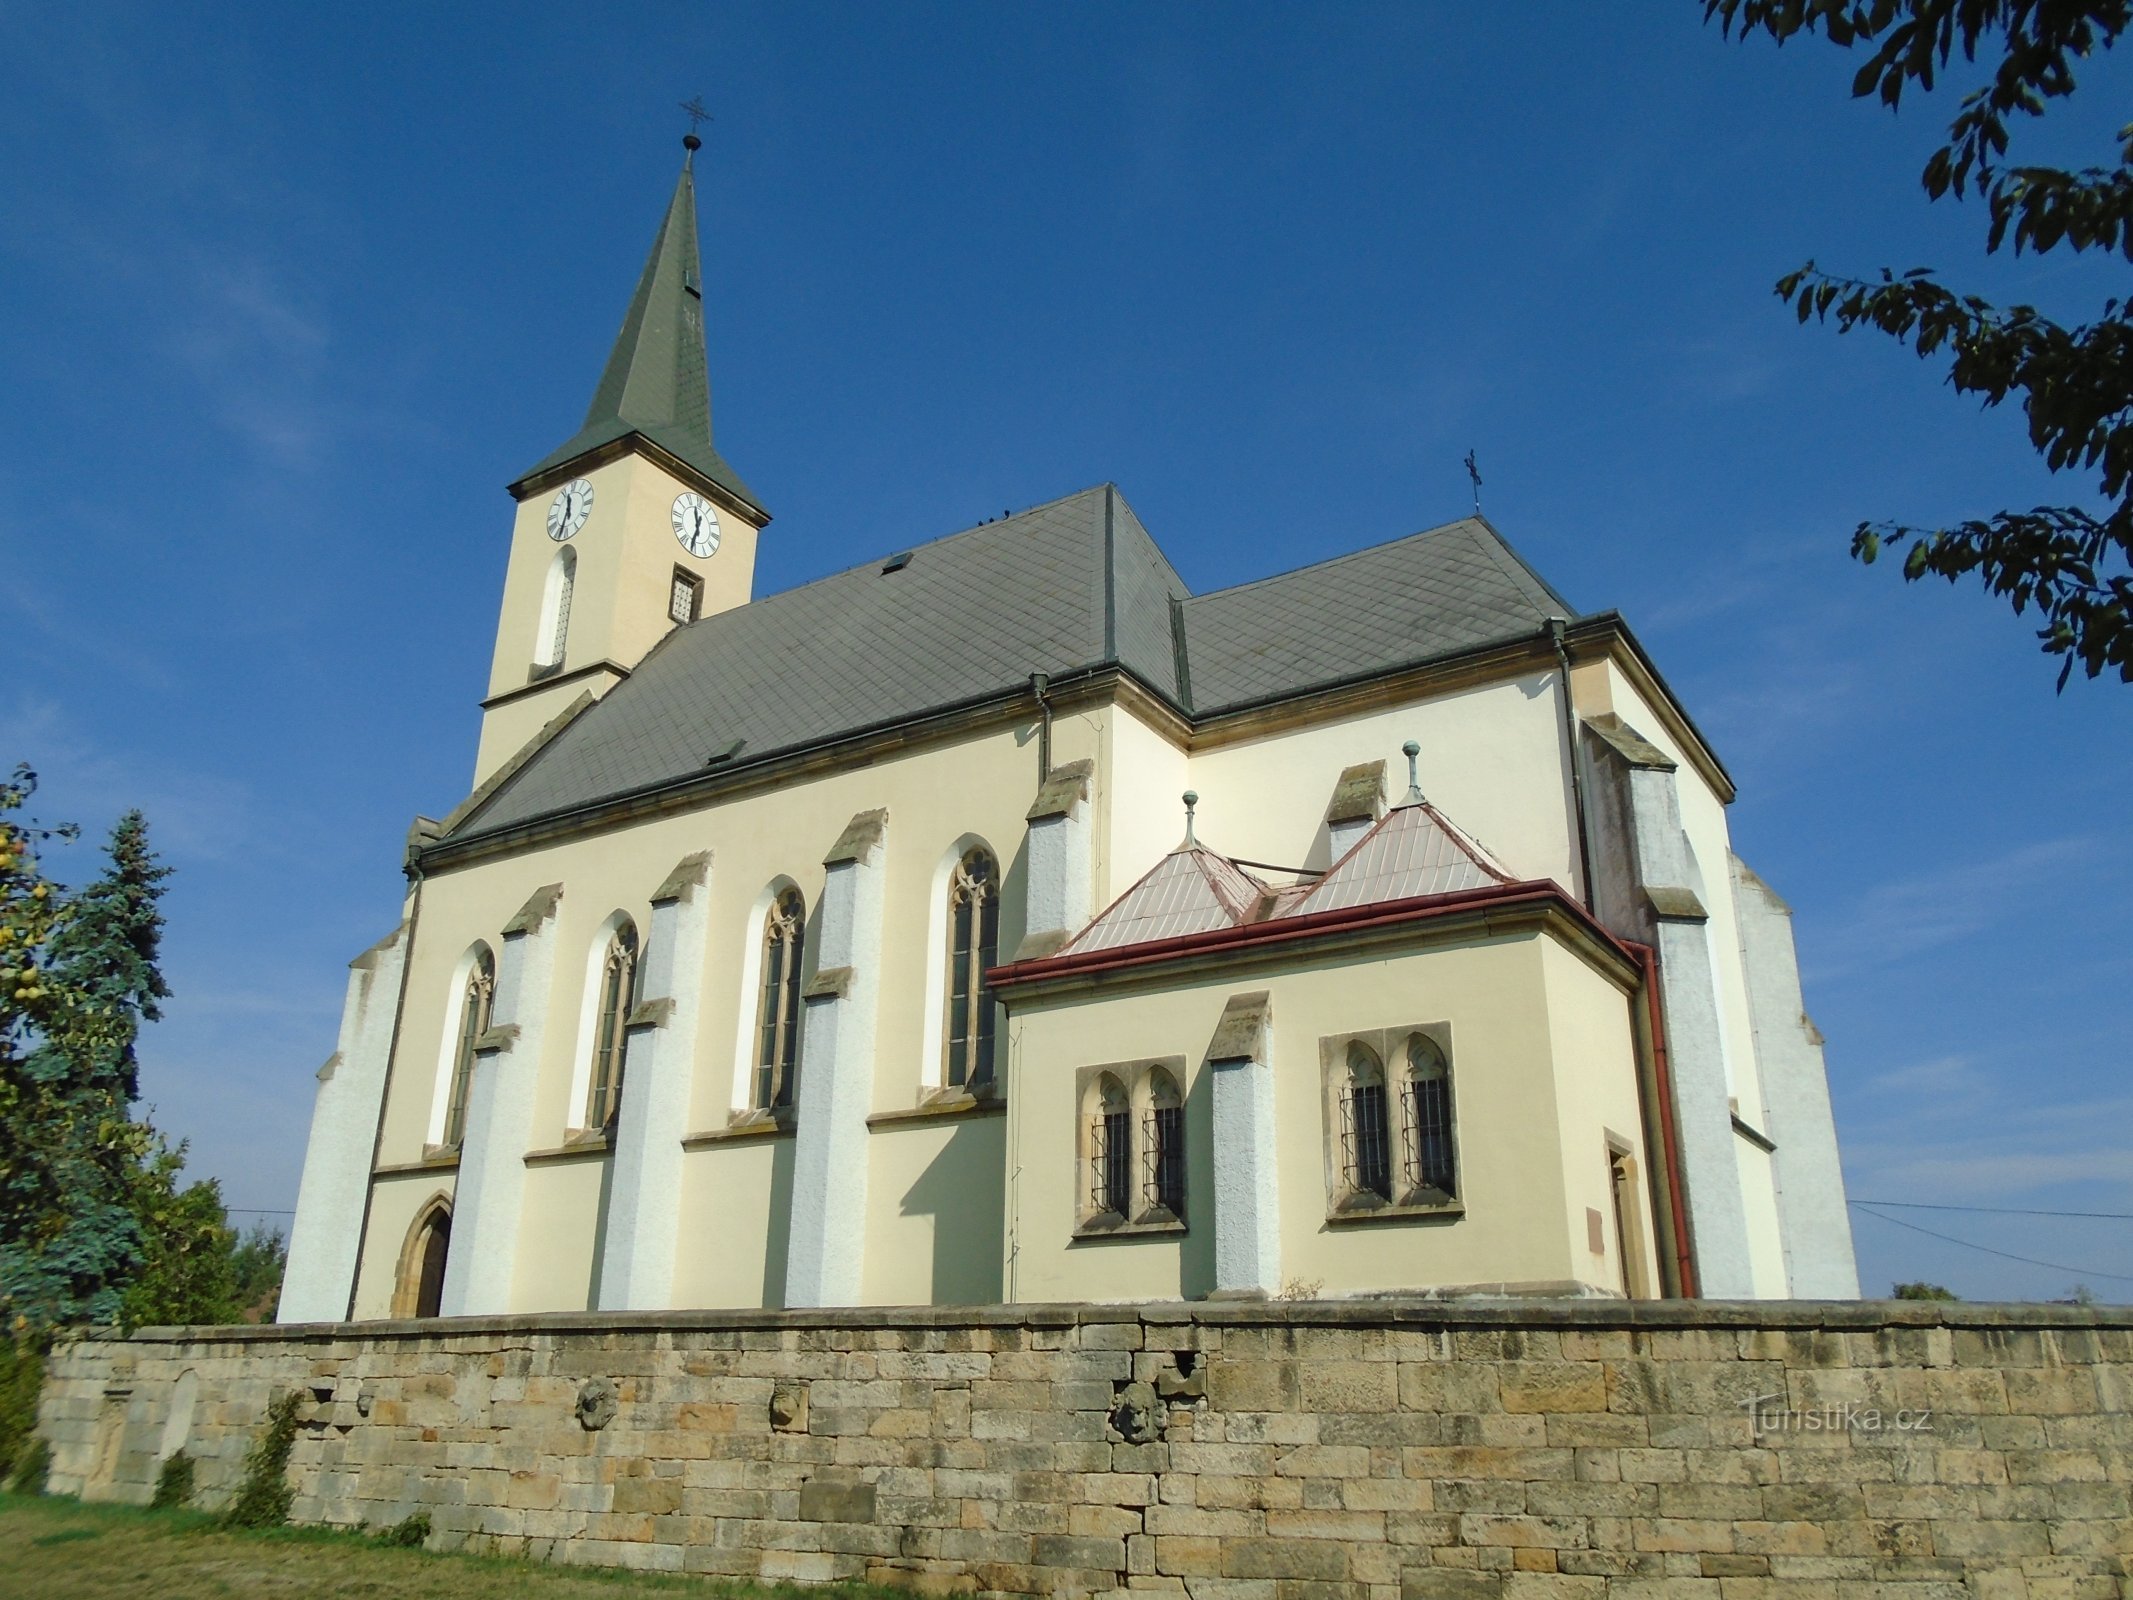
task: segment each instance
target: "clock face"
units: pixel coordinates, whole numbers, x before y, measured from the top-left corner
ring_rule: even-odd
[[[684,549],[697,558],[707,558],[714,554],[720,542],[720,530],[714,507],[703,497],[693,492],[684,492],[673,501],[671,520],[675,536]]]
[[[594,496],[593,486],[581,477],[572,481],[559,490],[551,503],[546,520],[547,531],[552,539],[560,541],[569,539],[582,527],[592,507]]]

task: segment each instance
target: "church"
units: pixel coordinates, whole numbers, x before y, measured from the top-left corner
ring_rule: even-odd
[[[1284,573],[1195,594],[1111,483],[758,597],[752,567],[771,514],[713,443],[693,174],[686,160],[581,429],[520,474],[471,792],[409,833],[401,923],[352,964],[337,1050],[321,1070],[278,1319],[284,1323],[543,1312],[1423,1294],[1748,1298],[1856,1298],[1858,1287],[1820,1038],[1804,1010],[1788,906],[1729,846],[1730,775],[1619,614],[1574,609],[1478,515]]]

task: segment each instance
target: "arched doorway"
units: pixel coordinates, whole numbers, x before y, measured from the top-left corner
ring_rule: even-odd
[[[396,1317],[434,1318],[441,1314],[442,1292],[450,1242],[451,1214],[449,1201],[438,1195],[418,1213],[402,1249],[392,1311]]]

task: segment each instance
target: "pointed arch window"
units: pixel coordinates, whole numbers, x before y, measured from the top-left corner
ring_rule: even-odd
[[[625,918],[611,936],[599,970],[600,989],[584,1127],[591,1129],[610,1129],[620,1107],[628,1014],[634,1002],[640,943],[634,924]]]
[[[490,1028],[495,982],[495,963],[487,947],[478,948],[461,993],[459,1019],[442,1139],[446,1146],[458,1146],[463,1142],[468,1094],[477,1041]]]
[[[1405,1045],[1406,1069],[1403,1087],[1403,1152],[1405,1188],[1410,1195],[1454,1199],[1457,1194],[1450,1077],[1443,1051],[1430,1039],[1420,1032],[1409,1035]]]
[[[451,1211],[449,1202],[441,1196],[433,1198],[418,1214],[404,1239],[392,1297],[392,1316],[432,1318],[441,1315],[442,1291],[450,1247]]]
[[[1185,1196],[1185,1153],[1183,1101],[1176,1082],[1169,1072],[1159,1067],[1151,1070],[1147,1078],[1148,1109],[1145,1121],[1143,1202],[1144,1212],[1156,1215],[1166,1213],[1172,1218],[1183,1220]]]
[[[1347,1053],[1347,1079],[1342,1096],[1343,1169],[1350,1188],[1358,1194],[1371,1194],[1390,1201],[1393,1181],[1385,1073],[1377,1053],[1359,1041],[1350,1043]]]
[[[980,846],[966,853],[955,870],[949,889],[950,956],[947,1040],[946,1083],[951,1087],[977,1089],[990,1086],[994,1078],[995,1006],[983,973],[997,964],[1000,911],[1000,875],[996,859]]]
[[[553,670],[560,669],[565,658],[574,584],[576,557],[575,548],[566,545],[556,553],[550,567],[544,594],[540,628],[536,643],[537,651],[536,666]]]
[[[1132,1110],[1124,1085],[1115,1077],[1107,1073],[1099,1079],[1090,1124],[1090,1161],[1088,1206],[1091,1213],[1124,1219],[1130,1216],[1134,1189],[1132,1165]]]
[[[763,1110],[793,1105],[800,1059],[800,1004],[805,932],[805,903],[798,889],[788,888],[777,897],[765,919],[762,965],[763,979],[759,1010],[755,1105]]]

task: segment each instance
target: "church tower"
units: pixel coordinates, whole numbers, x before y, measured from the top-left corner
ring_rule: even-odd
[[[582,693],[603,694],[631,671],[671,628],[750,600],[757,537],[770,515],[713,446],[693,172],[694,134],[683,139],[689,154],[581,429],[509,486],[517,506],[474,780],[478,787]]]

